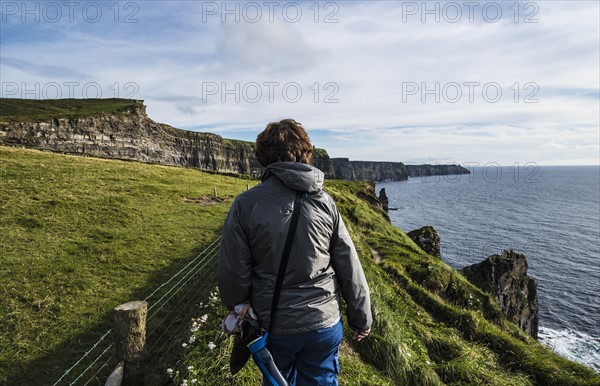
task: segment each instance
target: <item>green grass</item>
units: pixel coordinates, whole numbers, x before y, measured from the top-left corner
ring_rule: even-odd
[[[57,117],[70,118],[79,118],[109,112],[124,112],[129,111],[142,101],[126,99],[59,99],[37,100],[5,98],[0,98],[0,123],[11,123],[23,121],[48,121]]]
[[[245,189],[249,180],[189,169],[61,155],[37,151],[0,147],[0,248],[2,261],[0,307],[0,384],[52,384],[112,323],[111,308],[125,301],[144,298],[219,234],[233,197]],[[483,293],[443,262],[422,252],[402,231],[388,223],[380,209],[374,206],[375,191],[371,183],[326,180],[325,188],[336,201],[357,248],[371,288],[374,323],[372,336],[358,343],[350,341],[348,328],[341,352],[341,385],[600,385],[600,375],[585,367],[562,358],[526,335],[505,319],[489,295]],[[168,363],[160,370],[166,378],[166,367],[172,367],[176,381],[197,379],[199,384],[257,385],[261,376],[251,362],[235,378],[228,374],[228,358],[232,341],[218,330],[225,309],[217,300],[199,299],[202,303],[196,316],[207,315],[195,332],[187,328],[182,340],[194,337],[180,363]],[[374,251],[382,258],[380,264],[375,262]],[[219,198],[211,197],[216,186]]]
[[[0,384],[19,374],[35,375],[49,382],[67,368],[90,341],[86,336],[97,337],[97,333],[111,326],[111,309],[124,301],[143,298],[219,234],[233,197],[256,182],[183,168],[155,166],[138,163],[59,155],[45,152],[0,147],[0,243],[2,292],[0,298]],[[213,188],[217,189],[218,199],[212,199]]]

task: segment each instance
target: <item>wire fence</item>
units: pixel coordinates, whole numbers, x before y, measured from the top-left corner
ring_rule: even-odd
[[[221,235],[193,259],[145,298],[149,305],[146,326],[146,364],[145,375],[147,384],[163,384],[168,381],[166,369],[174,366],[185,351],[188,335],[184,333],[190,329],[192,318],[200,312],[200,305],[208,301],[211,296],[215,296],[217,259],[220,246]],[[55,381],[52,385],[103,385],[116,364],[113,331],[109,329],[101,335],[98,340]]]

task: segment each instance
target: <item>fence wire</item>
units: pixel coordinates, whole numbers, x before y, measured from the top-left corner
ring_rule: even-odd
[[[146,348],[145,375],[147,384],[165,384],[166,368],[174,366],[185,350],[183,344],[187,341],[192,320],[201,311],[199,304],[206,303],[216,287],[216,279],[217,259],[220,246],[221,236],[219,236],[186,265],[159,286],[144,299],[149,303],[146,330]],[[97,341],[74,362],[53,385],[103,385],[116,365],[113,330],[109,329],[102,334]]]

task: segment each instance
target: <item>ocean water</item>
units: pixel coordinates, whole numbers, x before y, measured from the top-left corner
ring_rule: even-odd
[[[517,165],[505,167],[495,166],[473,168],[471,175],[460,175],[411,178],[407,181],[377,183],[377,194],[381,188],[386,188],[390,208],[398,208],[389,212],[392,223],[407,232],[425,225],[432,225],[440,235],[443,260],[458,269],[510,248],[526,255],[529,265],[529,275],[538,280],[538,297],[540,308],[540,340],[561,355],[586,364],[600,372],[600,166],[553,166]]]

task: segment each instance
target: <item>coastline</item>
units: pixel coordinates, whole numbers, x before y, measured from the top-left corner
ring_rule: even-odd
[[[539,341],[563,357],[574,360],[600,372],[600,336],[594,328],[598,315],[593,304],[594,289],[572,283],[595,282],[598,262],[593,259],[596,248],[593,241],[598,231],[597,225],[582,223],[587,206],[588,219],[593,220],[589,211],[597,206],[597,193],[593,193],[595,179],[586,178],[587,174],[597,178],[600,167],[596,165],[582,166],[540,166],[535,177],[539,181],[531,184],[524,183],[522,174],[520,181],[515,181],[512,170],[506,170],[501,181],[494,183],[482,180],[482,168],[475,168],[475,173],[465,176],[429,178],[412,178],[403,182],[378,182],[376,188],[378,192],[384,186],[391,206],[399,209],[389,213],[392,224],[407,232],[430,224],[440,233],[443,260],[456,269],[478,262],[504,248],[512,248],[527,255],[530,265],[530,275],[539,280],[540,312],[540,326]],[[579,188],[577,181],[584,181],[589,185],[590,195],[579,195],[572,192],[565,193],[564,205],[556,192]],[[550,209],[556,206],[561,210],[558,215]],[[557,279],[565,275],[571,278]]]

